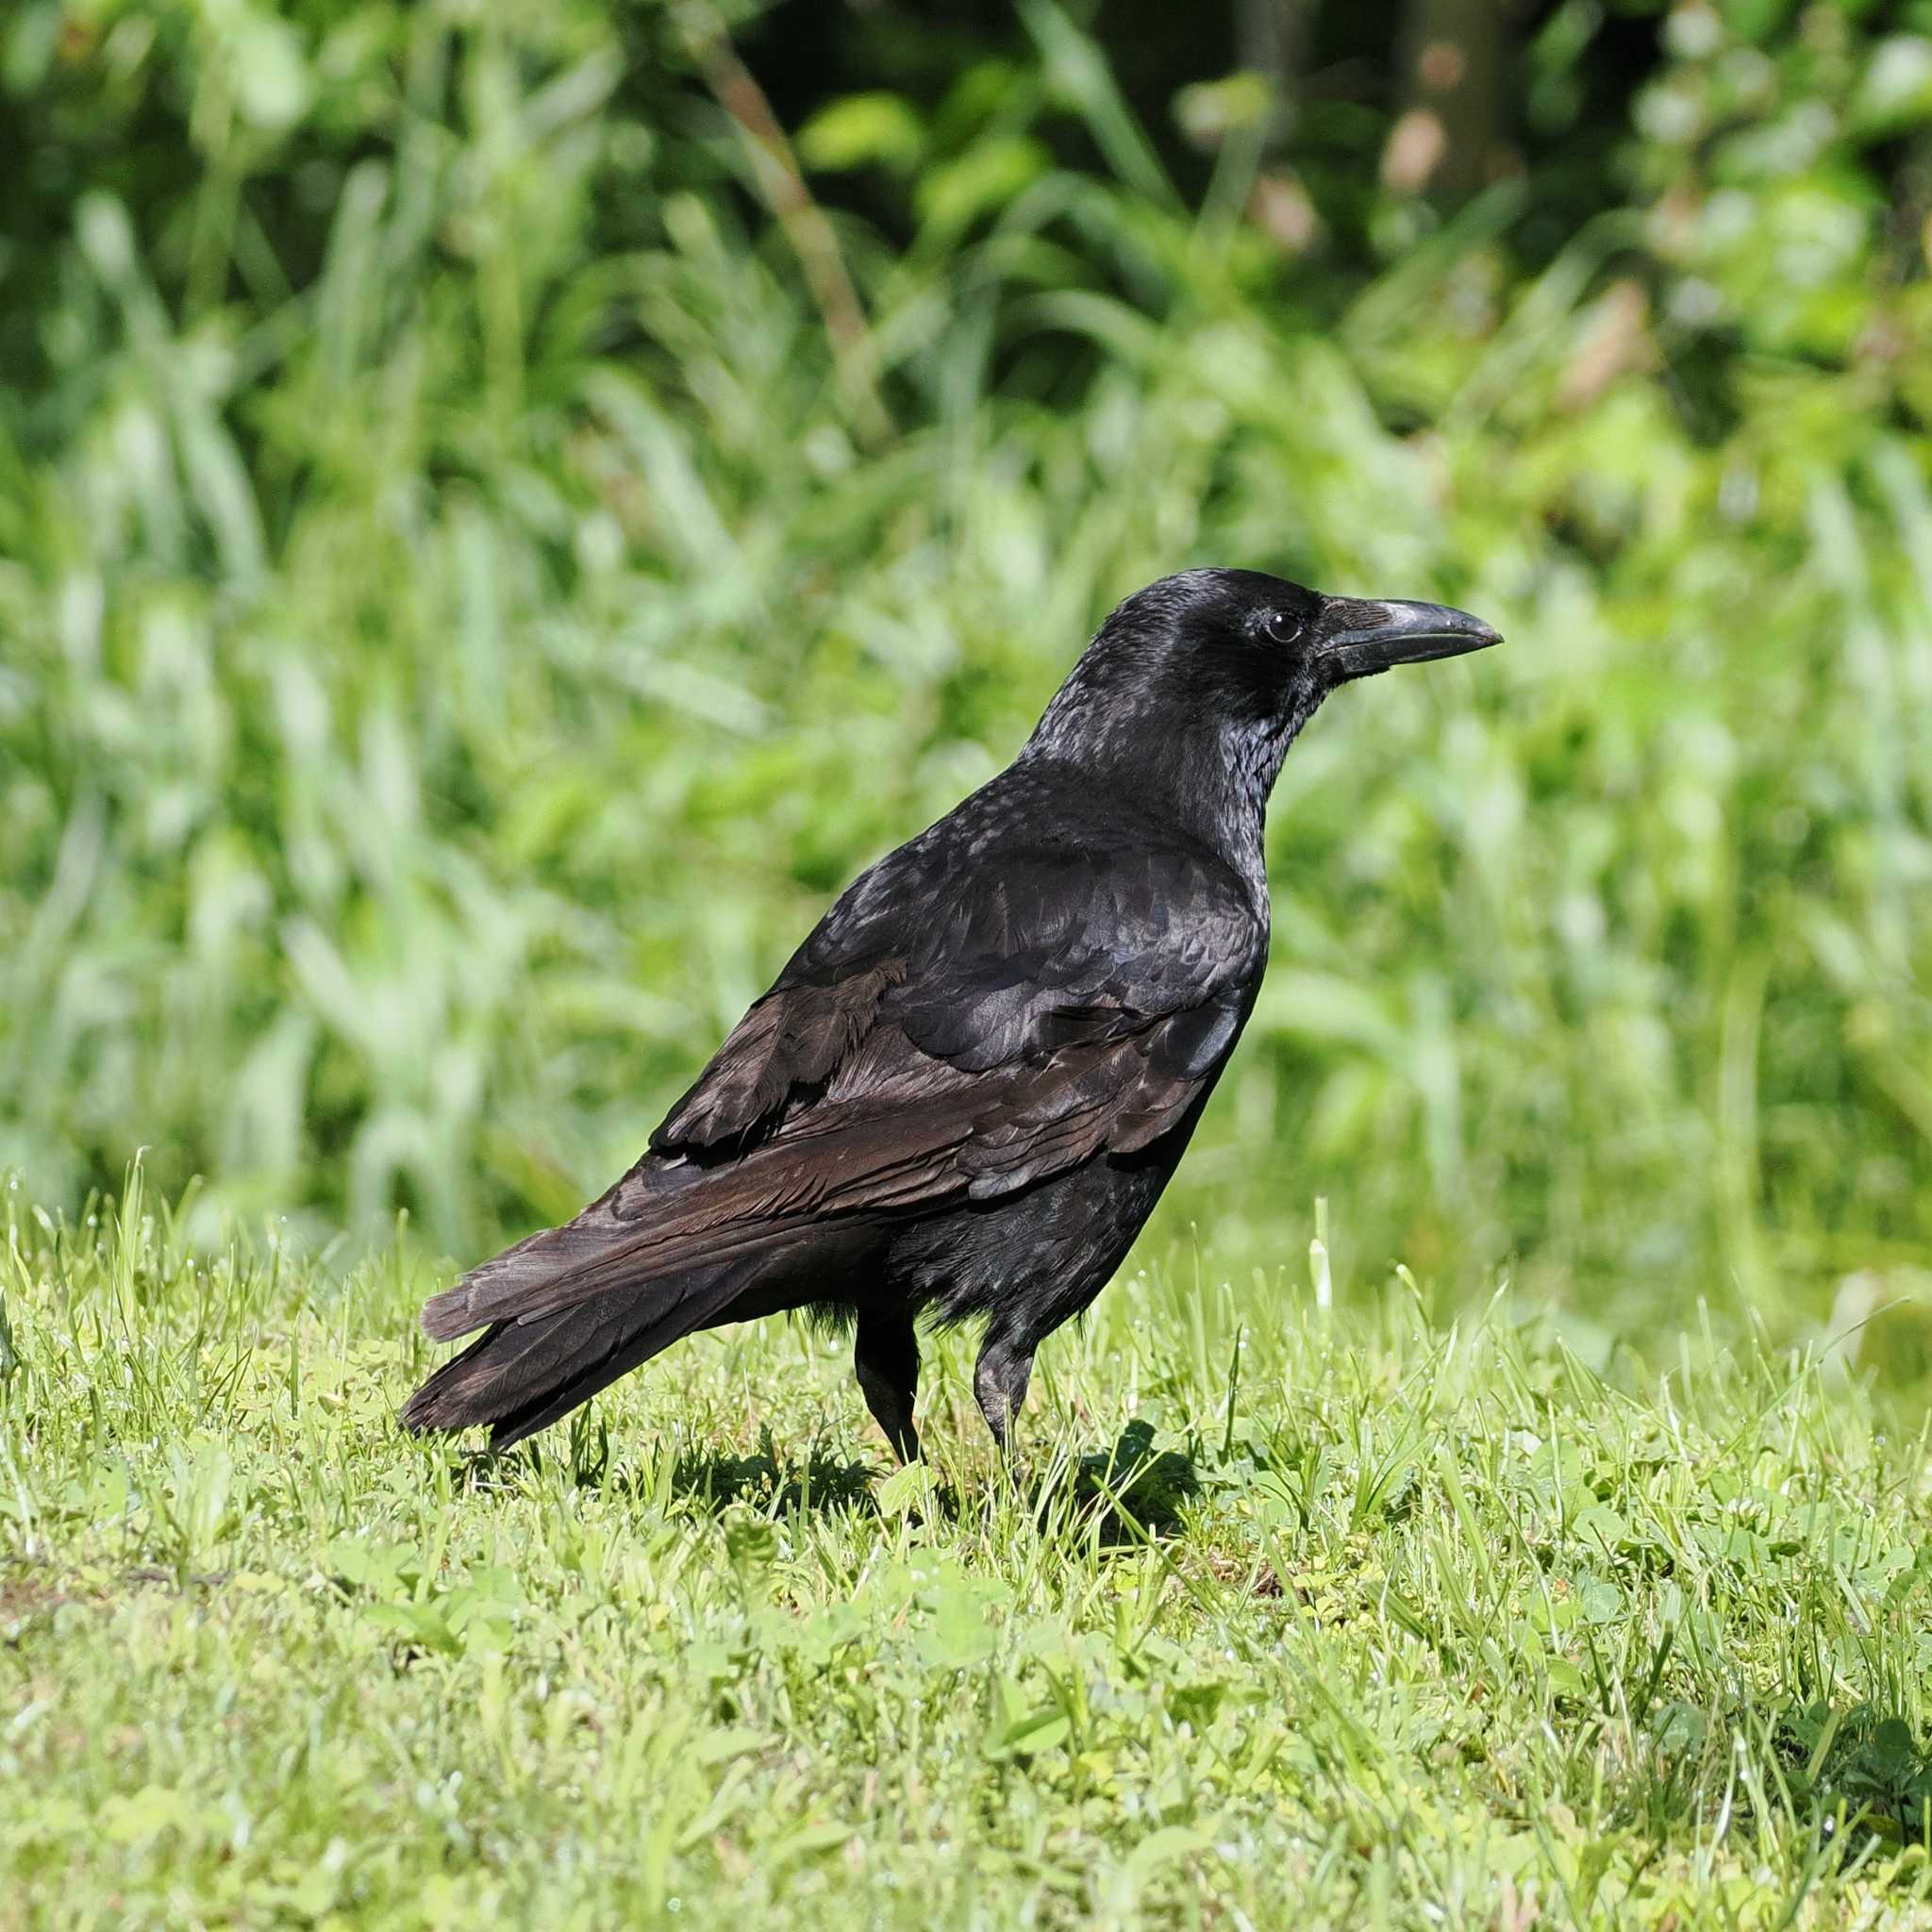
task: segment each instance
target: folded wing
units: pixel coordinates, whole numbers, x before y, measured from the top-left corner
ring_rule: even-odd
[[[569,1224],[536,1235],[475,1271],[425,1308],[425,1327],[446,1340],[488,1324],[536,1324],[613,1293],[661,1301],[664,1341],[714,1316],[724,1282],[737,1294],[766,1267],[794,1269],[816,1233],[958,1197],[987,1201],[1102,1155],[1131,1155],[1179,1124],[1215,1078],[1244,1021],[1267,933],[1238,880],[1205,850],[1141,848],[1129,859],[1072,845],[984,855],[969,867],[940,839],[946,824],[880,863],[843,896],[653,1135],[650,1150],[615,1187]]]

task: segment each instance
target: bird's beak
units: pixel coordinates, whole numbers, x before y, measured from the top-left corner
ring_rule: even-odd
[[[1335,669],[1339,682],[1373,675],[1395,666],[1459,655],[1500,643],[1501,636],[1491,625],[1465,611],[1433,603],[1389,600],[1329,598],[1317,624],[1318,649]]]

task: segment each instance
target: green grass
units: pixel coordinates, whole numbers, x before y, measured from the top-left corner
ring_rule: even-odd
[[[1228,1282],[1177,1253],[1123,1279],[1043,1353],[1017,1473],[997,1470],[971,1404],[960,1344],[938,1349],[924,1397],[930,1475],[891,1475],[836,1350],[779,1322],[686,1343],[601,1401],[589,1421],[500,1464],[397,1435],[392,1413],[428,1357],[410,1318],[427,1279],[398,1254],[348,1274],[265,1242],[197,1259],[136,1184],[72,1229],[12,1200],[0,1282],[9,1336],[0,1432],[0,1919],[10,1924],[1459,1925],[1853,1925],[1930,1910],[1926,1441],[1898,1435],[1844,1361],[1685,1339],[1663,1376],[1614,1351],[1594,1369],[1507,1293],[1454,1326],[1431,1324],[1407,1282],[1358,1283],[1324,1312],[1298,1278]]]
[[[1655,65],[1596,55],[1647,8],[1557,8],[1511,73],[1553,167],[1445,213],[1382,175],[1394,99],[1313,100],[1272,158],[1252,127],[1192,156],[1117,91],[1100,41],[1044,0],[791,128],[810,199],[773,200],[770,145],[747,144],[708,7],[24,0],[0,21],[0,141],[21,204],[0,255],[0,1174],[15,1172],[0,1280],[0,1924],[488,1923],[1048,1923],[1859,1924],[1925,1912],[1927,1400],[1932,1366],[1932,388],[1925,9],[1674,6],[1655,23]],[[1449,597],[1501,624],[1506,650],[1339,695],[1291,756],[1270,821],[1276,959],[1237,1059],[1131,1272],[1043,1356],[1016,1480],[993,1468],[953,1343],[937,1352],[924,1403],[936,1489],[891,1476],[841,1360],[787,1325],[687,1343],[530,1455],[495,1467],[396,1436],[392,1411],[429,1361],[412,1318],[446,1251],[466,1263],[606,1186],[843,881],[1008,758],[1108,605],[1164,570],[1205,561],[1278,569],[1331,590]],[[1331,1203],[1334,1307],[1317,1312],[1302,1277],[1317,1197]],[[163,1210],[101,1206],[140,1147]],[[890,3],[846,27],[910,45]],[[829,232],[854,293],[826,310]],[[756,2],[725,10],[756,70]]]

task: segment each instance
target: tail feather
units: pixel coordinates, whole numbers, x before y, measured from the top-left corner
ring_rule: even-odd
[[[526,1322],[499,1321],[429,1377],[406,1403],[399,1420],[416,1434],[490,1424],[492,1449],[501,1449],[552,1424],[625,1374],[720,1313],[743,1289],[752,1271],[741,1263],[703,1270],[637,1289],[609,1292],[555,1314]]]
[[[473,1297],[480,1298],[483,1291],[529,1290],[568,1278],[581,1263],[608,1250],[608,1240],[584,1224],[588,1215],[572,1224],[538,1231],[469,1272],[453,1286],[430,1298],[423,1310],[422,1324],[426,1334],[437,1341],[454,1340],[482,1324],[483,1318],[473,1309]]]
[[[735,1302],[758,1314],[813,1297],[818,1285],[863,1268],[875,1237],[872,1224],[857,1216],[836,1224],[811,1221],[722,1222],[702,1236],[692,1204],[713,1180],[701,1169],[647,1161],[568,1224],[536,1233],[485,1262],[426,1303],[422,1326],[438,1341],[481,1332],[423,1384],[403,1407],[401,1424],[416,1433],[489,1424],[497,1449],[546,1426],[686,1334],[725,1317]],[[650,1240],[656,1211],[682,1199],[688,1226],[682,1243]]]

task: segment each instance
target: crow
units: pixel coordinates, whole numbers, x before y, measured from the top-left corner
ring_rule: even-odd
[[[1501,641],[1479,618],[1436,604],[1333,597],[1257,572],[1197,568],[1132,594],[1107,618],[1012,763],[925,831],[875,863],[843,892],[652,1135],[642,1158],[572,1222],[522,1240],[427,1302],[423,1326],[437,1341],[484,1331],[413,1393],[400,1420],[416,1432],[490,1424],[496,1450],[540,1431],[685,1334],[795,1308],[853,1327],[855,1374],[870,1409],[900,1458],[916,1457],[917,1320],[986,1319],[974,1381],[979,1408],[1004,1452],[1041,1341],[1089,1305],[1124,1259],[1178,1162],[1256,1001],[1269,952],[1270,910],[1263,856],[1264,807],[1291,743],[1332,689],[1395,665],[1462,654]]]

